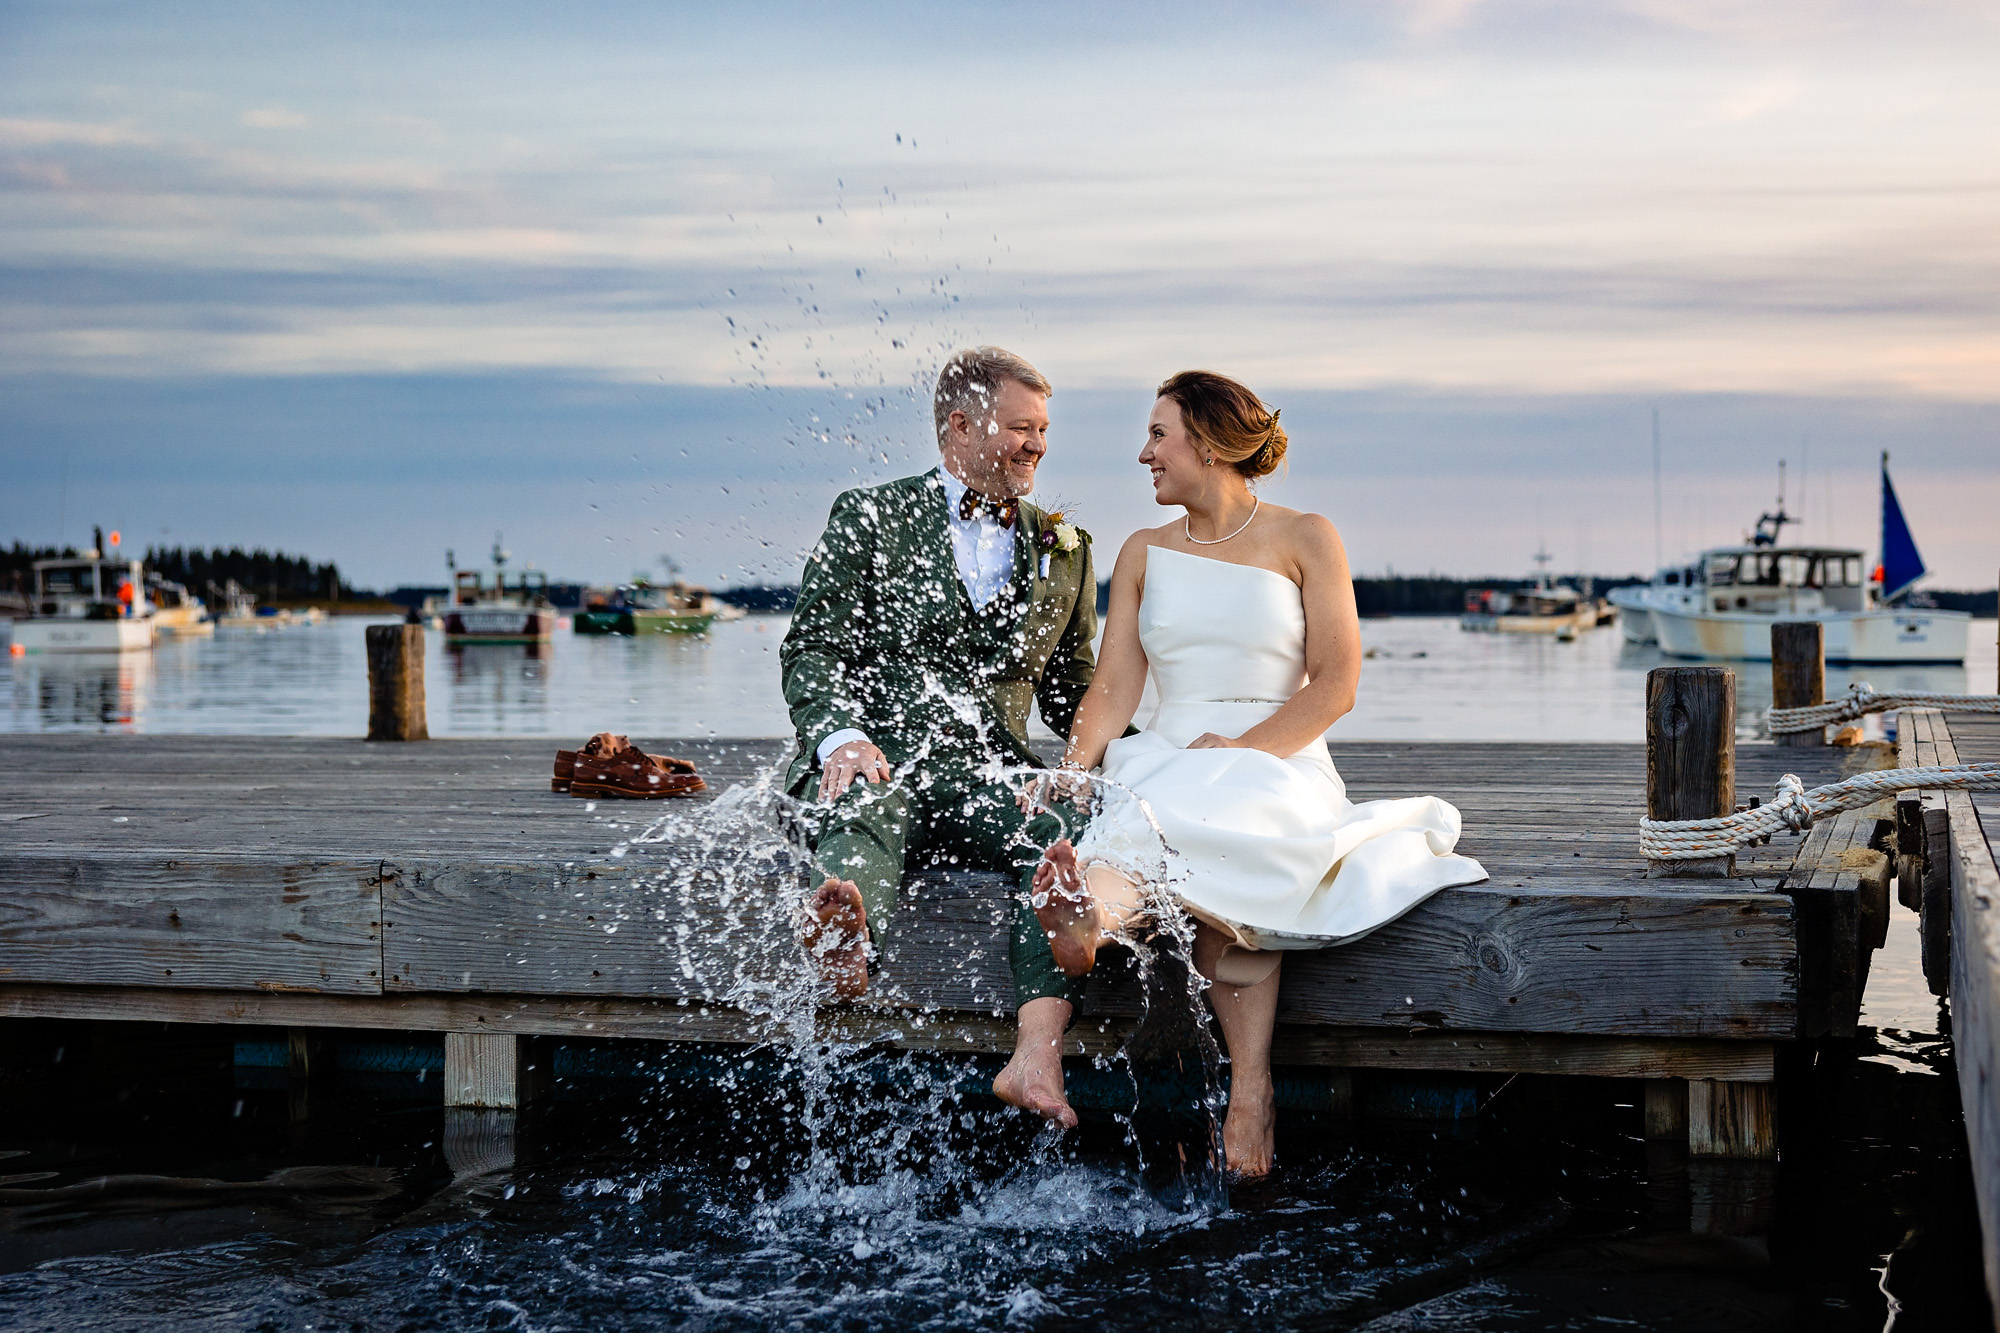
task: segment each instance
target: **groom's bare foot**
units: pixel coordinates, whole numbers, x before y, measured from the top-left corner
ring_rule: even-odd
[[[1064,838],[1048,848],[1032,882],[1032,900],[1036,917],[1047,935],[1055,964],[1066,976],[1080,977],[1090,973],[1103,932],[1100,908],[1078,866],[1073,846]]]
[[[1226,1171],[1238,1179],[1258,1179],[1268,1175],[1272,1168],[1275,1154],[1275,1094],[1268,1075],[1262,1080],[1240,1079],[1232,1069],[1229,1103],[1223,1130]]]
[[[1061,1060],[1061,1044],[1071,1009],[1068,1001],[1044,996],[1027,1002],[1017,1016],[1017,1042],[1010,1061],[995,1079],[992,1091],[1004,1102],[1066,1128],[1074,1128],[1079,1120],[1066,1098]]]
[[[807,900],[808,919],[801,936],[805,949],[838,999],[851,1000],[865,994],[868,981],[866,957],[867,931],[865,910],[858,886],[852,882],[830,877]]]

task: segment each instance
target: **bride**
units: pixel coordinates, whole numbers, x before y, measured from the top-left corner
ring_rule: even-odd
[[[1277,417],[1243,384],[1210,372],[1189,370],[1160,385],[1139,459],[1150,471],[1156,504],[1185,508],[1184,518],[1132,535],[1116,558],[1099,666],[1075,720],[1056,783],[1076,793],[1102,777],[1100,809],[1075,844],[1054,845],[1036,872],[1033,901],[1058,966],[1071,977],[1087,974],[1102,943],[1121,936],[1168,895],[1197,922],[1193,963],[1213,983],[1208,993],[1231,1061],[1224,1139],[1228,1170],[1247,1177],[1267,1173],[1273,1159],[1275,1110],[1269,1058],[1283,951],[1348,943],[1400,916],[1437,890],[1486,878],[1478,862],[1452,853],[1461,827],[1457,809],[1432,796],[1351,804],[1324,741],[1329,727],[1353,707],[1362,660],[1353,590],[1341,539],[1327,518],[1262,502],[1251,486],[1281,463],[1289,443]],[[1002,1099],[1066,1125],[1076,1121],[1063,1093],[1060,1051],[1072,1006],[1047,996],[1022,1006],[1015,1053],[994,1084]],[[1151,669],[1160,703],[1146,730],[1126,737]]]

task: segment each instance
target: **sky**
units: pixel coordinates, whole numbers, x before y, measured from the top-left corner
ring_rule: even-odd
[[[1881,450],[1939,587],[1993,586],[2000,547],[2000,11],[1978,4],[1723,4],[1700,0],[1229,5],[40,5],[0,2],[0,541],[78,541],[97,523],[139,543],[267,545],[334,560],[360,585],[441,582],[447,547],[470,560],[502,534],[515,563],[598,582],[674,565],[715,584],[791,580],[838,490],[930,466],[929,384],[952,346],[991,341],[1028,355],[1057,386],[1041,490],[1108,542],[1162,518],[1134,460],[1155,384],[1191,365],[1238,375],[1284,412],[1294,452],[1268,496],[1332,516],[1359,572],[1520,573],[1544,544],[1558,568],[1631,573],[1738,536],[1777,500],[1780,459],[1804,538],[1873,548]]]

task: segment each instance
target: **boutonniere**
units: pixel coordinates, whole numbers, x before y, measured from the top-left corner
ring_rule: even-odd
[[[1045,579],[1050,577],[1052,558],[1055,553],[1073,551],[1082,543],[1081,531],[1069,522],[1063,510],[1054,510],[1045,514],[1043,524],[1037,540],[1042,550],[1039,565],[1039,576]]]

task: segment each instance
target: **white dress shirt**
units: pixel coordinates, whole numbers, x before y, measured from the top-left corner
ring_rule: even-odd
[[[936,471],[943,487],[947,521],[954,561],[959,577],[976,609],[983,609],[992,602],[1013,576],[1019,528],[1018,517],[1014,528],[1003,527],[983,504],[969,520],[959,517],[959,506],[969,486],[941,465]],[[815,751],[822,765],[839,746],[869,739],[861,730],[846,727],[827,736]]]

